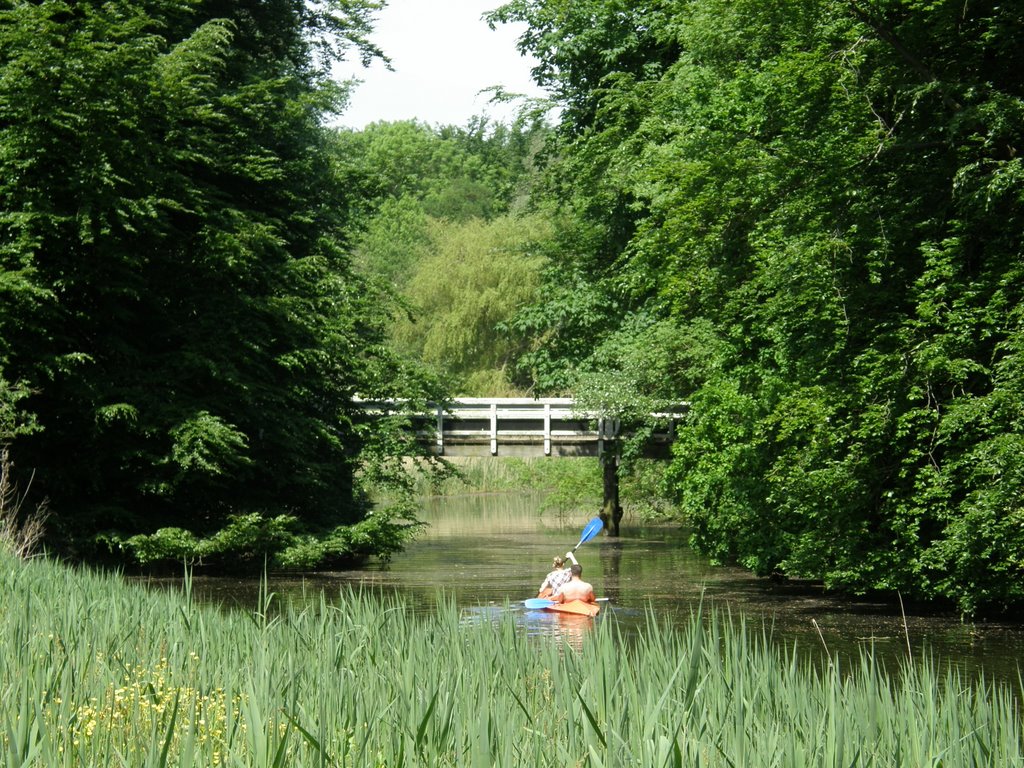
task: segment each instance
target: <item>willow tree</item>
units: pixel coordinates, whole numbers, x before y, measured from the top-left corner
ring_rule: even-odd
[[[362,131],[339,131],[334,141],[337,166],[350,188],[359,190],[363,209],[354,223],[355,266],[372,281],[382,282],[397,295],[396,314],[389,334],[398,355],[445,378],[454,392],[485,395],[516,393],[521,378],[512,376],[514,362],[524,349],[524,335],[510,334],[505,325],[518,309],[532,300],[547,260],[544,253],[550,234],[544,217],[525,214],[522,207],[536,173],[534,162],[548,128],[540,123],[492,124],[485,118],[473,118],[466,127],[448,126],[432,128],[415,121],[373,123]]]
[[[383,320],[372,293],[350,269],[344,240],[346,193],[330,164],[322,121],[344,103],[345,92],[328,81],[331,62],[351,51],[365,59],[380,54],[365,41],[375,2],[113,0],[103,4],[18,1],[0,7],[0,374],[33,393],[18,403],[39,429],[14,441],[16,463],[51,500],[53,542],[74,554],[120,551],[133,534],[162,531],[186,551],[205,540],[210,551],[273,552],[305,533],[332,543],[318,550],[312,539],[301,539],[309,562],[393,545],[386,517],[356,545],[344,526],[361,523],[367,511],[354,475],[374,435],[352,405],[352,396],[417,396],[420,391],[380,346]]]
[[[548,261],[543,251],[548,235],[547,221],[540,217],[506,216],[487,223],[476,218],[458,225],[434,221],[428,232],[431,252],[416,263],[405,292],[411,313],[391,330],[399,353],[422,362],[452,382],[452,388],[461,394],[487,396],[518,394],[512,375],[516,359],[525,351],[526,339],[508,332],[505,326],[518,309],[534,300]]]

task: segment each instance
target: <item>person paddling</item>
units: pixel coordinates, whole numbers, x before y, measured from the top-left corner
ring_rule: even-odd
[[[571,578],[571,573],[570,568],[565,566],[566,558],[556,555],[553,559],[553,570],[547,574],[538,591],[538,598],[544,598],[549,597],[558,589],[568,582]],[[574,564],[577,562],[572,552],[567,552],[566,557],[572,560]]]
[[[551,599],[558,603],[570,602],[576,600],[589,603],[597,603],[591,583],[582,580],[582,566],[575,562],[570,569],[571,579],[552,594]]]

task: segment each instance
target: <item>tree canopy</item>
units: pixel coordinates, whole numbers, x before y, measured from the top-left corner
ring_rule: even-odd
[[[543,300],[519,314],[512,325],[548,342],[520,361],[543,391],[571,386],[594,393],[597,382],[610,382],[611,409],[653,396],[691,402],[690,414],[675,447],[669,482],[703,552],[761,573],[813,578],[852,592],[884,591],[955,602],[965,611],[1003,609],[1024,599],[1024,441],[1022,359],[1022,148],[1021,9],[1008,4],[899,1],[866,4],[849,0],[580,2],[517,0],[498,8],[492,18],[529,24],[520,45],[539,59],[536,75],[565,106],[546,195],[562,202],[563,224]]]
[[[546,250],[552,235],[546,214],[527,212],[530,191],[537,175],[536,161],[549,128],[535,120],[521,120],[510,126],[476,118],[465,127],[447,126],[433,128],[417,122],[375,123],[360,131],[339,131],[333,147],[349,188],[358,190],[362,208],[353,226],[354,261],[360,272],[395,293],[395,319],[388,330],[392,348],[399,356],[440,376],[454,394],[503,395],[520,393],[524,382],[513,363],[529,346],[529,335],[510,332],[507,323],[520,309],[532,302],[547,264]]]
[[[397,532],[386,514],[368,519],[355,471],[367,456],[385,456],[381,428],[370,430],[352,403],[354,395],[424,397],[427,381],[400,366],[383,343],[386,320],[372,287],[351,269],[345,234],[352,203],[333,162],[322,121],[343,105],[345,93],[328,78],[331,62],[350,52],[367,59],[380,53],[365,40],[375,2],[113,0],[106,3],[18,2],[0,7],[0,370],[5,392],[5,434],[17,464],[51,500],[51,538],[67,552],[92,556],[150,545],[130,535],[155,533],[181,542],[206,541],[209,559],[219,552],[227,560],[260,539],[302,545],[307,564],[393,549]],[[362,524],[362,546],[345,531]]]

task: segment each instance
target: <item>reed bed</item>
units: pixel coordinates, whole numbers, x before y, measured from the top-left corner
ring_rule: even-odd
[[[399,600],[352,592],[280,606],[267,594],[251,612],[219,609],[192,601],[187,579],[182,594],[154,592],[105,576],[40,560],[25,563],[0,555],[0,742],[4,766],[644,766],[795,766],[1022,766],[1020,715],[1012,688],[965,681],[924,661],[886,672],[867,654],[853,668],[840,668],[837,660],[813,666],[735,618],[697,613],[682,631],[659,626],[652,616],[639,640],[620,643],[612,614],[600,619],[578,647],[526,635],[513,604],[494,619],[465,615],[443,597],[434,616],[413,615]]]
[[[422,495],[456,495],[468,492],[498,492],[524,489],[554,491],[564,488],[576,490],[577,488],[589,490],[588,503],[595,498],[600,502],[600,465],[592,458],[564,458],[554,461],[549,458],[489,457],[451,457],[446,459],[458,473],[453,476],[449,476],[439,481],[423,473],[415,473],[415,490]]]

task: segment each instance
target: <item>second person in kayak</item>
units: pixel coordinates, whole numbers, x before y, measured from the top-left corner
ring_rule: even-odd
[[[569,602],[576,600],[589,603],[595,603],[596,601],[592,585],[582,580],[582,566],[575,562],[570,569],[571,576],[569,581],[558,589],[550,599],[560,603]]]

